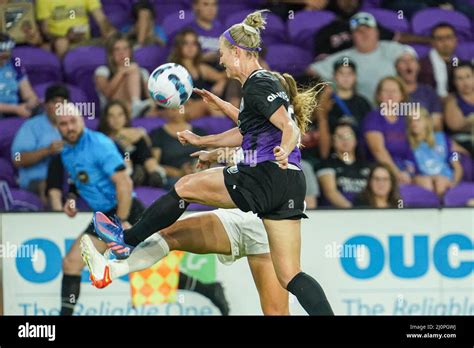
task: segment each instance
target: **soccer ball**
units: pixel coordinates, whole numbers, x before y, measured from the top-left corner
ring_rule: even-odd
[[[187,69],[180,65],[175,63],[167,63],[160,66],[153,71],[148,81],[148,89],[151,96],[156,102],[160,106],[167,108],[177,108],[185,103],[191,96],[193,88],[193,82],[190,74]]]

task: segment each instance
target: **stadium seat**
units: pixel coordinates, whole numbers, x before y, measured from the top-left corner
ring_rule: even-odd
[[[18,117],[9,117],[11,118],[0,119],[0,128],[1,132],[0,141],[0,157],[10,160],[10,151],[12,142],[17,131],[21,126],[25,120],[25,119]]]
[[[470,199],[474,199],[474,183],[470,182],[462,182],[453,188],[452,188],[445,194],[444,201],[445,206],[451,207],[458,206],[465,206]]]
[[[249,13],[255,11],[255,5],[249,3],[245,1],[221,1],[218,6],[218,16],[219,20],[223,21],[227,20],[225,19],[235,13],[246,11]]]
[[[230,129],[231,128],[236,126],[234,122],[227,117],[207,116],[191,121],[191,124],[195,127],[201,128],[203,130],[208,134],[214,134],[221,133]]]
[[[191,4],[189,4],[185,1],[179,0],[152,0],[155,12],[155,22],[164,24],[164,20],[169,16],[175,16],[177,22],[183,20],[178,17],[182,12],[179,11],[186,11],[186,18],[189,10],[192,14],[191,8]]]
[[[460,160],[463,170],[463,176],[462,180],[467,181],[474,181],[474,161],[471,157],[467,155],[461,154],[460,156]]]
[[[32,85],[37,84],[55,81],[62,81],[61,64],[56,55],[40,48],[23,46],[21,47],[17,47],[13,50],[12,55],[20,59],[19,62],[26,70],[29,80]]]
[[[420,59],[428,55],[431,48],[432,47],[428,45],[418,44],[411,44],[410,46],[414,48],[418,55],[419,60]]]
[[[23,190],[15,188],[10,188],[5,181],[0,181],[0,211],[41,211],[45,208],[39,197],[33,193]]]
[[[0,181],[4,181],[11,187],[15,187],[17,186],[15,178],[15,170],[12,163],[10,159],[2,158],[0,156]]]
[[[470,42],[460,42],[457,47],[456,50],[456,55],[462,60],[470,61],[474,60],[474,42],[472,41]]]
[[[362,6],[361,10],[364,11],[365,11],[372,8],[380,8],[382,0],[363,0],[362,3],[363,3]]]
[[[395,32],[409,32],[410,28],[409,22],[404,17],[400,18],[397,12],[391,10],[383,9],[371,8],[366,11],[371,13],[376,19],[379,24],[385,28]]]
[[[427,190],[417,185],[411,184],[406,185],[400,185],[400,194],[403,201],[403,207],[411,207],[409,208],[418,207],[439,207],[440,203],[438,196],[433,192]]]
[[[314,49],[314,37],[319,30],[333,21],[336,17],[334,13],[329,11],[300,11],[295,14],[293,19],[289,19],[287,22],[289,39],[293,44],[305,47],[310,48],[313,53]]]
[[[265,46],[269,46],[271,43],[283,43],[287,41],[287,33],[286,26],[282,19],[278,16],[272,13],[266,13],[265,16],[266,16],[267,24],[266,29],[262,33],[262,39]],[[235,24],[243,21],[248,14],[252,12],[252,10],[243,10],[228,16],[225,21],[225,27],[228,28]]]
[[[98,98],[94,81],[94,74],[95,70],[98,66],[106,64],[106,55],[104,47],[94,46],[82,46],[69,51],[65,56],[63,62],[65,77],[67,82],[76,86],[77,86],[83,90],[90,102],[95,102],[98,107]]]
[[[132,126],[135,127],[139,127],[143,128],[149,133],[153,130],[160,127],[164,125],[166,121],[164,119],[155,117],[149,117],[151,118],[144,117],[146,118],[136,118],[132,120]]]
[[[438,24],[444,22],[451,24],[456,28],[460,41],[468,41],[472,39],[471,24],[468,18],[462,13],[452,10],[447,10],[435,8],[429,8],[418,12],[414,15],[411,21],[412,30],[414,34],[426,36],[430,36],[432,28]]]
[[[88,99],[86,95],[79,87],[69,84],[65,84],[69,90],[70,94],[70,101],[78,103],[87,102],[88,102]],[[63,83],[61,82],[55,81],[57,82],[52,82],[44,83],[36,85],[33,85],[33,88],[36,93],[41,100],[44,101],[45,95],[45,93],[48,87],[55,83]]]
[[[305,70],[312,61],[312,53],[297,46],[289,44],[268,45],[266,59],[271,69],[282,73],[287,72],[295,76],[298,76],[303,74]]]
[[[184,11],[184,13],[179,13],[181,12],[177,11],[168,14],[162,21],[162,26],[170,44],[172,43],[172,40],[177,33],[184,28],[194,20],[194,16],[192,11]]]
[[[146,69],[151,73],[155,68],[162,64],[166,63],[169,53],[169,49],[155,45],[152,46],[148,46],[140,48],[134,51],[134,60],[142,67]]]
[[[138,198],[143,204],[146,207],[150,206],[154,201],[163,195],[167,192],[167,190],[156,188],[141,186],[139,186],[134,188],[134,192],[136,193],[137,200]]]

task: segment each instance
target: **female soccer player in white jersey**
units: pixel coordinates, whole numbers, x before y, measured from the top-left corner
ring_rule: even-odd
[[[283,75],[290,96],[285,91],[282,81],[273,74],[261,68],[258,59],[261,41],[260,32],[266,25],[261,10],[248,15],[242,23],[236,24],[224,32],[220,40],[220,63],[225,67],[227,75],[242,82],[242,97],[240,110],[207,92],[197,91],[206,101],[213,103],[232,119],[237,121],[238,127],[214,136],[199,137],[189,132],[179,133],[180,141],[202,146],[223,147],[241,146],[244,152],[244,161],[236,166],[224,168],[214,168],[182,177],[170,192],[156,200],[133,227],[125,231],[99,212],[95,214],[96,231],[112,247],[122,252],[117,256],[126,256],[133,248],[157,231],[161,230],[175,222],[191,201],[223,208],[238,208],[245,212],[252,211],[262,218],[268,237],[272,260],[280,284],[295,296],[309,315],[334,315],[331,307],[320,284],[313,278],[301,271],[300,262],[301,230],[301,218],[307,217],[304,213],[305,179],[301,167],[301,155],[298,146],[301,133],[305,131],[316,102],[317,86],[305,91],[297,90],[295,80],[288,74]]]

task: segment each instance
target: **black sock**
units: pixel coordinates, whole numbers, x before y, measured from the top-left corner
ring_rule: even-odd
[[[136,246],[154,233],[173,224],[184,212],[190,204],[181,199],[173,187],[169,192],[158,199],[149,206],[142,215],[137,223],[131,228],[124,231],[124,239],[125,243],[132,246]]]
[[[61,298],[61,307],[60,316],[68,316],[73,315],[74,307],[78,300],[80,292],[80,288],[81,276],[73,275],[68,275],[64,274],[62,279]]]
[[[287,284],[287,290],[297,297],[298,301],[309,315],[334,315],[334,314],[322,288],[316,280],[303,272],[300,272]]]

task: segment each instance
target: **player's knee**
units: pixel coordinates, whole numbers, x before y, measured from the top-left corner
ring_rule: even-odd
[[[298,269],[294,269],[296,270],[290,270],[282,271],[277,273],[277,277],[280,284],[284,289],[287,289],[287,286],[290,281],[299,273],[302,271]]]
[[[269,315],[267,316],[276,315],[289,315],[289,312],[288,303],[278,303],[274,301],[269,301],[271,302],[263,303],[262,306],[262,310],[264,315]]]
[[[187,175],[182,177],[176,182],[176,183],[174,187],[178,195],[183,199],[192,198],[192,189],[191,189],[193,181],[192,175]]]

